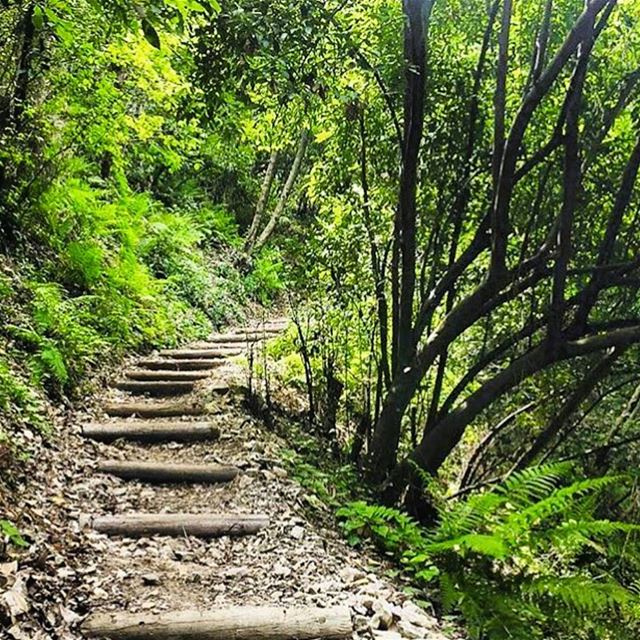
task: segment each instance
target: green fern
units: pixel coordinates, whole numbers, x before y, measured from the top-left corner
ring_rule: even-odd
[[[513,475],[502,485],[439,509],[440,523],[435,529],[425,530],[405,515],[392,509],[354,502],[338,512],[348,536],[371,537],[380,547],[395,554],[415,580],[425,585],[438,584],[444,610],[462,612],[473,638],[496,640],[519,638],[528,639],[611,638],[608,617],[618,615],[617,637],[632,637],[640,609],[638,566],[640,525],[597,518],[604,495],[624,485],[628,478],[619,476],[574,480],[574,470],[567,464],[551,464],[527,469]],[[616,571],[605,571],[603,567],[615,567]]]

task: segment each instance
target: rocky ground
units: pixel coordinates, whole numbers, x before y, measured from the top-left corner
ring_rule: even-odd
[[[385,576],[390,568],[377,555],[351,549],[323,511],[287,473],[280,461],[280,451],[286,444],[245,411],[239,393],[213,398],[205,383],[196,394],[210,401],[209,408],[222,433],[218,443],[140,445],[122,441],[109,445],[91,442],[81,436],[81,423],[103,418],[96,397],[89,398],[74,411],[60,411],[54,436],[46,440],[32,434],[31,449],[37,453],[27,465],[28,475],[13,492],[0,489],[0,516],[17,523],[30,547],[19,551],[12,545],[5,546],[0,567],[0,638],[19,640],[75,640],[82,637],[78,626],[89,612],[117,610],[152,613],[175,609],[223,607],[227,605],[310,605],[322,607],[347,603],[353,610],[354,638],[369,638],[441,640],[453,634],[444,634],[436,620],[407,597],[401,582]],[[206,541],[191,537],[110,538],[89,528],[91,516],[134,512],[227,512],[268,514],[271,524],[256,535]],[[96,461],[103,459],[155,460],[236,464],[243,472],[229,483],[210,485],[151,485],[95,473]],[[232,363],[215,374],[242,383],[246,376],[240,364]],[[123,398],[127,395],[106,389],[100,397]],[[319,510],[317,518],[310,511],[310,502]]]

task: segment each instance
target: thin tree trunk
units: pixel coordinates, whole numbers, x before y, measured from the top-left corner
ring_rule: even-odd
[[[22,27],[23,33],[23,38],[19,63],[16,76],[16,86],[13,99],[13,107],[11,118],[16,129],[19,131],[22,124],[22,117],[25,111],[31,74],[32,59],[33,53],[33,42],[35,34],[35,27],[33,21],[34,9],[34,5],[30,4],[25,13]]]
[[[519,415],[535,406],[536,402],[530,402],[525,405],[513,411],[499,422],[496,426],[491,429],[475,448],[462,471],[458,491],[463,490],[476,482],[476,476],[482,462],[485,453],[497,436],[516,420]]]
[[[636,388],[613,426],[610,430],[607,439],[607,443],[598,454],[596,457],[596,465],[599,471],[604,474],[609,465],[608,454],[612,447],[610,445],[617,437],[627,422],[635,417],[640,406],[640,384]]]
[[[250,252],[256,239],[271,190],[275,174],[279,152],[276,148],[271,153],[269,163],[263,179],[261,190],[252,221],[245,243],[244,248],[245,252]]]
[[[301,170],[302,162],[308,146],[310,133],[306,127],[302,132],[299,140],[295,158],[290,170],[288,176],[277,203],[269,221],[255,242],[253,246],[249,249],[249,253],[254,253],[262,248],[267,242],[274,230],[284,210],[292,190]]]
[[[423,130],[426,77],[426,37],[428,21],[434,0],[404,0],[405,25],[404,40],[404,51],[406,63],[405,78],[404,125],[402,161],[395,241],[398,246],[398,269],[399,285],[397,289],[398,300],[395,309],[397,316],[394,340],[397,346],[394,375],[401,370],[410,359],[415,346],[413,327],[413,316],[416,273],[416,199],[419,156]]]
[[[530,464],[538,455],[560,432],[567,422],[598,384],[609,372],[625,349],[619,349],[605,355],[589,370],[575,390],[567,398],[559,409],[554,414],[543,431],[539,434],[531,447],[521,455],[509,473],[521,470]]]

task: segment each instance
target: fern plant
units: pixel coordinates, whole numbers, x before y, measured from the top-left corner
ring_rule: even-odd
[[[355,502],[338,511],[349,540],[355,544],[364,537],[371,537],[386,550],[394,552],[405,568],[423,586],[437,585],[444,610],[462,612],[472,637],[479,639],[496,640],[519,638],[604,640],[636,637],[640,628],[640,600],[638,593],[640,570],[639,525],[604,519],[597,516],[605,495],[615,495],[628,479],[618,476],[574,480],[572,467],[566,464],[555,464],[526,469],[495,488],[439,508],[439,525],[428,531],[397,510]],[[613,615],[617,624],[610,624]]]

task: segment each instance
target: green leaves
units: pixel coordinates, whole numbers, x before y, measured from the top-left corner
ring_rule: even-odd
[[[8,538],[9,542],[15,546],[24,548],[30,546],[24,539],[15,525],[10,521],[6,519],[0,519],[0,534],[4,537]]]
[[[141,24],[144,35],[146,39],[154,48],[159,49],[161,48],[160,39],[158,34],[155,28],[149,20],[146,17],[141,19]]]
[[[439,509],[439,524],[430,530],[423,529],[399,511],[362,502],[351,503],[337,512],[348,540],[354,544],[370,538],[385,551],[392,552],[418,584],[438,582],[443,603],[449,611],[462,611],[472,637],[493,639],[512,638],[588,638],[582,632],[605,624],[613,611],[631,611],[640,605],[638,597],[628,583],[627,570],[633,568],[640,558],[640,525],[597,519],[594,514],[601,508],[595,497],[624,483],[625,478],[609,477],[573,481],[574,472],[565,464],[528,468],[512,476],[505,484]],[[603,573],[596,558],[605,559],[609,566],[618,566],[620,571]],[[624,619],[618,627],[622,629],[630,620]]]
[[[44,13],[42,8],[40,5],[36,5],[33,10],[32,22],[34,26],[37,30],[41,30],[44,27],[45,21]]]

